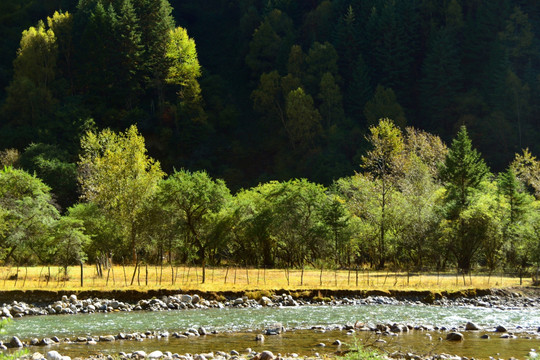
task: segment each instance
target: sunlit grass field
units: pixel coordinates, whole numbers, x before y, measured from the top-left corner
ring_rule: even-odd
[[[145,291],[159,289],[186,291],[194,290],[210,292],[231,291],[274,290],[384,290],[405,290],[456,291],[473,288],[497,288],[519,286],[521,279],[497,273],[490,275],[481,274],[464,276],[453,273],[414,273],[366,270],[328,270],[324,269],[296,270],[228,267],[206,268],[206,281],[202,284],[202,271],[201,267],[140,265],[135,272],[135,266],[123,266],[117,265],[102,271],[103,275],[99,276],[95,266],[83,265],[81,285],[81,266],[68,267],[68,277],[64,276],[63,268],[54,266],[48,267],[0,267],[0,290],[68,290],[72,291],[93,290],[101,291],[120,290],[134,290]],[[523,278],[523,285],[530,285],[531,278]]]

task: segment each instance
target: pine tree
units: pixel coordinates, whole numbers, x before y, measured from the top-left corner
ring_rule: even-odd
[[[429,47],[422,69],[422,78],[420,82],[421,105],[425,128],[444,134],[449,132],[454,120],[453,116],[453,107],[455,99],[462,86],[462,76],[460,66],[460,57],[454,36],[448,30],[444,29],[434,35]]]
[[[116,36],[119,42],[119,47],[118,51],[122,54],[121,65],[118,70],[119,84],[122,93],[121,96],[125,102],[125,107],[130,110],[133,106],[135,101],[140,94],[144,85],[142,75],[142,58],[144,54],[143,46],[141,42],[141,33],[137,16],[131,0],[123,0],[118,21]]]
[[[481,156],[472,146],[466,129],[463,125],[453,141],[445,160],[440,169],[440,177],[447,190],[444,198],[445,208],[445,214],[448,238],[448,248],[456,258],[458,268],[465,272],[470,272],[473,258],[481,247],[484,236],[482,232],[485,229],[483,219],[479,218],[480,213],[473,206],[482,183],[487,177],[489,172],[488,168]],[[467,209],[473,209],[469,213]]]
[[[472,192],[479,189],[481,182],[485,179],[489,172],[488,168],[478,151],[472,148],[472,143],[468,135],[466,127],[462,126],[456,137],[453,141],[445,160],[440,169],[440,176],[447,189],[446,202],[450,207],[450,218],[454,218],[470,204]]]

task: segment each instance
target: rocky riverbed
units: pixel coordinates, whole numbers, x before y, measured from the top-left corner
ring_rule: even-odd
[[[479,307],[506,310],[533,308],[540,308],[540,297],[529,294],[524,295],[516,292],[494,290],[490,294],[474,297],[440,297],[431,302],[419,297],[399,298],[384,296],[349,296],[335,299],[294,297],[289,294],[262,296],[257,300],[242,296],[218,300],[204,298],[197,294],[179,294],[141,300],[134,302],[95,298],[79,299],[76,295],[64,296],[57,301],[48,304],[28,303],[17,301],[1,304],[0,312],[4,318],[40,315],[129,312],[138,311],[174,311],[188,309],[233,308],[270,308],[329,305],[334,306],[365,305],[394,305]],[[339,347],[349,336],[361,333],[373,334],[374,344],[381,346],[395,337],[403,336],[408,333],[419,332],[426,335],[426,341],[441,342],[462,342],[465,334],[482,331],[482,339],[527,339],[538,345],[540,338],[540,329],[523,328],[518,324],[512,327],[499,325],[483,328],[471,322],[452,327],[419,325],[403,323],[393,323],[377,324],[356,322],[347,324],[312,326],[311,331],[319,333],[330,331],[340,331],[344,339],[337,339],[331,343],[320,343],[313,346],[319,346],[324,357],[336,351],[344,351]],[[20,339],[14,336],[0,343],[0,349],[7,351],[26,348],[32,351],[24,356],[28,359],[68,359],[54,349],[54,345],[79,344],[86,346],[117,342],[125,344],[133,341],[127,348],[136,349],[138,342],[155,339],[196,339],[216,335],[218,331],[201,327],[196,328],[192,327],[175,331],[158,331],[152,330],[91,336],[64,337],[54,336],[40,338]],[[138,358],[155,358],[193,360],[224,360],[249,359],[247,360],[293,359],[298,357],[295,353],[271,355],[261,359],[262,352],[215,351],[210,353],[188,354],[174,354],[164,350],[147,352],[139,350],[119,354],[117,358],[125,359]],[[285,329],[279,323],[253,334],[253,342],[264,343],[264,339],[292,329]],[[396,351],[384,356],[411,359],[435,358],[439,359],[460,357],[440,354],[436,357]],[[111,355],[96,355],[89,358],[107,358]],[[534,359],[536,352],[531,350],[529,357]],[[320,356],[316,352],[314,357]]]

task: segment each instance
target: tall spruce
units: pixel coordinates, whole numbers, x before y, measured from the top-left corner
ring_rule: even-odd
[[[444,198],[445,208],[445,216],[449,230],[448,246],[450,251],[456,258],[458,268],[465,272],[470,272],[473,256],[480,250],[482,236],[478,236],[477,232],[474,226],[474,222],[467,218],[466,212],[473,203],[477,192],[481,187],[482,182],[487,178],[489,171],[479,152],[473,148],[465,126],[462,126],[456,137],[453,141],[445,160],[440,169],[440,177],[447,191]]]

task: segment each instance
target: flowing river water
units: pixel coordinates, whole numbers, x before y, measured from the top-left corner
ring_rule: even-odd
[[[355,342],[373,343],[376,339],[374,332],[359,332],[354,335],[347,335],[346,331],[332,330],[321,332],[309,330],[313,325],[353,324],[357,321],[370,324],[394,323],[456,328],[472,321],[485,330],[478,331],[464,331],[465,340],[461,342],[445,341],[446,331],[413,331],[396,336],[381,336],[386,343],[376,343],[390,351],[397,350],[413,352],[417,354],[446,353],[482,359],[492,357],[507,358],[512,357],[525,358],[530,350],[540,348],[540,333],[536,331],[540,325],[540,310],[536,308],[523,308],[508,310],[456,306],[448,307],[417,305],[357,305],[352,306],[314,306],[271,308],[236,308],[147,312],[125,312],[25,317],[14,320],[8,331],[22,339],[38,338],[56,336],[60,338],[82,336],[154,331],[182,332],[191,327],[205,327],[208,331],[217,330],[217,334],[194,338],[180,339],[172,337],[157,339],[147,339],[141,342],[133,341],[99,342],[95,345],[61,343],[45,348],[36,348],[32,350],[44,352],[51,347],[65,355],[76,356],[104,353],[115,354],[121,351],[129,352],[139,350],[150,352],[156,350],[176,352],[180,354],[238,350],[241,354],[248,347],[256,351],[269,350],[280,354],[295,353],[305,355],[332,353],[339,349],[331,344],[337,339],[344,343],[342,351]],[[266,337],[264,343],[255,342],[255,334],[276,323],[281,323],[288,331],[280,335]],[[499,333],[494,333],[494,327],[503,325],[518,338],[501,339]],[[491,339],[480,339],[482,334],[489,334]],[[315,346],[320,343],[326,343],[325,347]]]

